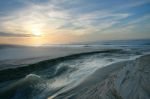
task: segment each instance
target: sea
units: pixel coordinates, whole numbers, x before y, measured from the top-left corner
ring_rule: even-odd
[[[95,71],[99,69],[110,65],[111,64],[123,61],[134,60],[139,57],[150,53],[150,39],[140,40],[118,40],[104,41],[88,43],[76,44],[59,44],[51,45],[31,46],[9,45],[0,45],[0,99],[48,99],[49,96],[53,98],[62,93],[73,88],[85,80],[88,76],[92,75]]]

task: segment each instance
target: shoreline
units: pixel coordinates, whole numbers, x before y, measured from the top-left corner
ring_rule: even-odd
[[[149,78],[148,80],[146,79],[142,82],[144,83],[148,86],[149,81],[150,79],[149,74],[150,76],[150,72],[147,70],[150,70],[149,63],[150,65],[150,54],[148,54],[140,57],[132,61],[132,60],[116,63],[109,65],[109,66],[98,69],[97,71],[90,76],[88,77],[81,83],[70,90],[67,91],[59,94],[53,97],[54,98],[50,97],[47,99],[61,99],[65,98],[70,99],[93,99],[91,98],[98,99],[136,99],[139,97],[139,99],[146,99],[150,98],[149,95],[144,92],[145,90],[144,91],[140,90],[140,87],[145,88],[146,88],[148,94],[148,90],[150,90],[150,87],[147,88],[142,85],[142,83],[139,83],[139,74],[141,74],[142,72],[142,76],[145,78]],[[141,91],[141,93],[145,94],[145,96],[140,96],[141,95],[137,93]],[[132,83],[138,84],[137,86],[133,86],[135,85]],[[133,89],[131,88],[136,88],[136,90],[132,91]],[[131,92],[128,92],[128,90],[131,90]],[[144,75],[143,73],[147,72]],[[133,74],[136,73],[138,74]],[[134,79],[135,81],[132,80]],[[126,88],[125,86],[126,84]]]
[[[71,97],[69,98],[76,99],[91,99],[94,97],[94,99],[100,99],[95,97],[99,96],[100,98],[99,93],[106,93],[102,95],[105,95],[109,92],[107,91],[114,92],[109,94],[110,96],[115,95],[118,97],[120,97],[120,92],[119,94],[117,93],[119,89],[117,89],[118,85],[120,84],[115,84],[119,82],[114,82],[117,76],[123,75],[118,73],[127,66],[129,67],[127,68],[134,66],[132,64],[135,64],[137,60],[139,60],[138,61],[143,59],[143,57],[148,57],[148,59],[144,62],[141,63],[149,64],[146,62],[150,59],[150,55],[149,54],[147,55],[138,56],[141,58],[136,58],[134,61],[134,58],[130,60],[130,57],[128,60],[124,59],[123,61],[115,62],[102,68],[96,70],[95,72],[88,76],[83,79],[81,77],[81,81],[77,81],[79,82],[76,84],[69,84],[59,89],[54,91],[54,93],[47,93],[43,94],[47,96],[44,97],[48,97],[54,99],[61,99]],[[31,66],[13,69],[11,69],[4,71],[0,72],[1,76],[2,83],[8,80],[9,81],[17,79],[24,78],[16,82],[9,85],[11,86],[7,86],[5,91],[2,90],[2,93],[7,96],[8,93],[6,92],[11,92],[12,95],[17,92],[13,90],[17,90],[19,88],[24,88],[24,83],[27,84],[26,87],[29,87],[28,84],[34,85],[37,84],[33,82],[41,82],[41,80],[44,81],[44,78],[40,78],[40,76],[33,73],[32,75],[32,71],[40,71],[44,68],[45,70],[48,66],[49,69],[52,69],[49,67],[53,66],[55,67],[59,63],[77,59],[81,57],[84,58],[81,56],[85,56],[87,57],[91,55],[96,55],[99,53],[105,53],[106,55],[111,54],[114,52],[115,55],[119,53],[119,55],[128,54],[123,52],[125,51],[119,50],[109,50],[105,51],[97,51],[85,53],[77,54],[69,55],[71,56],[60,57],[56,59],[52,60],[48,60],[40,62],[35,64],[31,64]],[[92,94],[96,95],[94,96],[88,96],[88,94]],[[101,99],[109,99],[108,97],[103,96],[105,97]],[[128,70],[137,70],[133,68],[131,69]],[[114,99],[120,99],[122,98],[116,98],[115,98]],[[114,87],[114,85],[117,86],[117,87]],[[129,65],[129,66],[127,65],[130,64],[132,65]],[[121,81],[124,82],[124,81],[125,80]],[[105,87],[102,86],[105,85]],[[123,99],[127,99],[125,98],[123,98]],[[119,77],[122,78],[124,77]],[[87,98],[90,97],[92,98]]]

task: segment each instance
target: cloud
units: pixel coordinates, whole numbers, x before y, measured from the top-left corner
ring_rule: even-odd
[[[134,2],[130,0],[122,1],[118,0],[114,1],[108,0],[103,1],[99,0],[91,0],[93,1],[85,0],[76,0],[72,1],[68,0],[25,0],[22,1],[18,0],[20,2],[25,3],[23,4],[27,6],[12,12],[11,12],[6,15],[2,16],[0,16],[0,30],[5,32],[5,34],[1,34],[1,36],[6,36],[10,37],[12,36],[23,37],[27,37],[31,35],[32,35],[32,30],[38,30],[44,34],[48,35],[59,34],[63,35],[70,34],[73,36],[76,35],[90,35],[105,34],[105,33],[113,35],[117,32],[124,32],[122,33],[128,32],[130,33],[135,31],[137,27],[137,24],[140,24],[135,16],[139,16],[141,18],[142,16],[137,15],[129,10],[133,8],[141,6],[142,5],[146,4],[149,2],[146,0],[140,0],[134,1]],[[133,24],[134,22],[134,27],[133,25],[128,27],[125,25]],[[130,19],[136,21],[131,23]],[[146,20],[142,20],[143,23]],[[140,29],[142,30],[142,26]]]
[[[59,33],[63,33],[63,31],[74,34],[75,32],[75,35],[82,34],[82,35],[92,33],[96,31],[102,31],[106,29],[108,29],[116,24],[120,23],[121,20],[126,18],[130,16],[132,14],[125,12],[126,13],[117,12],[113,12],[112,9],[106,11],[107,7],[103,8],[103,10],[98,10],[90,11],[86,13],[80,13],[81,8],[77,13],[74,9],[75,8],[77,8],[74,5],[81,5],[79,4],[84,2],[84,0],[82,1],[76,0],[78,1],[71,2],[67,0],[58,1],[54,0],[50,0],[49,2],[43,2],[42,4],[36,1],[32,0],[33,1],[25,1],[23,2],[30,5],[26,8],[22,9],[13,13],[12,14],[12,15],[2,18],[1,19],[0,29],[6,32],[16,33],[20,33],[21,32],[22,34],[31,33],[33,28],[36,29],[38,28],[39,29],[43,32],[47,34]],[[69,5],[73,5],[74,6],[70,6],[70,7],[70,9],[65,9],[66,6],[69,6]],[[103,2],[104,4],[107,2]],[[93,6],[94,5],[90,6],[93,7]],[[98,3],[93,3],[96,4]],[[85,8],[86,10],[86,5]]]
[[[104,34],[114,35],[113,34],[119,35],[123,37],[126,36],[134,38],[135,35],[135,38],[138,37],[140,38],[140,36],[144,38],[144,37],[146,38],[150,38],[149,31],[150,33],[149,25],[150,27],[150,21],[149,23],[150,17],[150,15],[145,15],[145,16],[138,18],[140,19],[134,20],[133,20],[125,24],[121,25],[118,27],[112,27],[108,29],[101,31],[97,31],[97,33],[101,33],[100,32]]]
[[[136,1],[132,1],[129,3],[124,5],[120,5],[118,8],[122,9],[125,8],[129,8],[127,9],[131,8],[141,6],[145,4],[146,4],[150,3],[150,1],[148,0],[138,0],[135,2]]]
[[[0,32],[0,37],[31,37],[33,35],[27,34],[20,34],[8,33]]]
[[[42,2],[41,0],[36,1],[36,0],[29,0],[25,1],[21,1],[24,3],[29,4],[26,8],[20,10],[13,13],[7,17],[1,18],[1,22],[0,27],[1,25],[1,30],[12,30],[7,32],[17,32],[19,31],[15,31],[15,30],[19,30],[19,29],[24,32],[32,32],[27,30],[28,29],[30,29],[34,27],[43,29],[48,28],[53,30],[65,28],[63,29],[73,29],[71,30],[80,29],[92,28],[94,27],[99,28],[97,27],[104,29],[102,28],[107,28],[117,23],[122,19],[127,18],[129,15],[129,13],[121,13],[113,12],[110,10],[105,10],[108,7],[103,8],[104,10],[104,11],[98,10],[90,11],[86,13],[80,13],[80,10],[83,10],[81,9],[77,11],[79,12],[74,11],[74,8],[78,8],[78,7],[76,7],[78,4],[79,8],[80,8],[80,4],[84,3],[88,3],[87,1],[85,2],[85,0],[82,1],[78,0],[71,2],[68,0],[56,1],[58,0],[52,0],[45,2],[47,1]],[[106,4],[106,2],[101,2],[93,1],[94,4]],[[67,6],[69,6],[69,9],[66,9]],[[91,4],[91,7],[95,6]],[[86,9],[86,8],[87,7],[83,8]],[[13,27],[14,29],[14,31],[13,31]],[[8,26],[9,28],[6,27]]]
[[[76,30],[85,29],[85,26],[75,24],[72,22],[67,22],[65,23],[57,29],[69,29]]]

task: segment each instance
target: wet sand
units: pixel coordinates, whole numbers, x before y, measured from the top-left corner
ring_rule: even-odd
[[[146,55],[141,57],[136,59],[137,60],[132,60],[123,62],[115,63],[109,66],[102,68],[98,70],[93,74],[89,77],[84,80],[83,81],[82,83],[76,86],[75,86],[69,90],[58,95],[53,99],[150,99],[150,88],[149,84],[150,80],[150,55]],[[51,99],[51,97],[48,98]]]

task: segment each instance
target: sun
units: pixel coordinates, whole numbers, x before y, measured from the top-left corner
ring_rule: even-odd
[[[35,36],[41,36],[42,34],[42,32],[40,30],[36,29],[32,29],[32,34]]]

